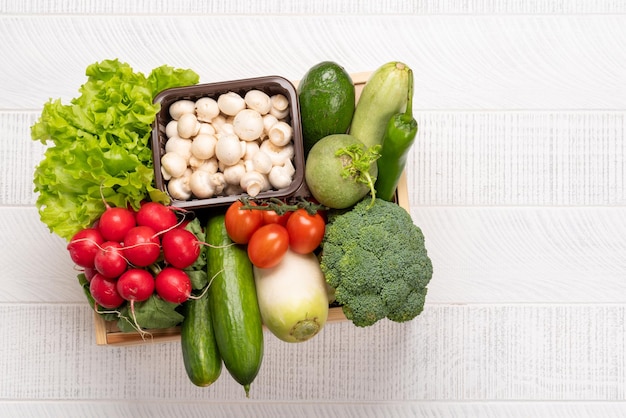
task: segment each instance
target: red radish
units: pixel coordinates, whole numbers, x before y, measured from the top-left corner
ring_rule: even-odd
[[[143,336],[146,332],[142,330],[140,325],[137,323],[137,319],[135,313],[135,302],[141,302],[147,300],[154,293],[155,287],[155,280],[151,273],[142,269],[135,269],[133,268],[122,274],[117,281],[116,286],[117,290],[123,299],[129,301],[130,314],[136,329]]]
[[[128,270],[121,275],[117,281],[116,286],[117,290],[121,297],[128,301],[136,301],[140,302],[146,300],[154,293],[155,287],[155,280],[151,273],[146,270],[133,268]]]
[[[87,281],[90,282],[93,277],[97,272],[97,271],[95,268],[91,267],[85,267],[83,271],[84,274]]]
[[[136,225],[134,212],[126,208],[116,207],[108,207],[101,216],[98,223],[98,227],[104,239],[108,241],[114,241],[121,242],[124,238],[127,232]]]
[[[129,230],[123,239],[124,250],[124,254],[128,262],[139,267],[145,267],[156,262],[160,255],[161,249],[159,239],[155,231],[151,227],[145,226],[135,226]]]
[[[106,241],[101,246],[94,259],[94,266],[98,273],[99,273],[105,277],[111,279],[116,278],[126,271],[128,265],[123,253],[123,247],[119,242],[113,241]]]
[[[87,268],[94,268],[94,258],[104,240],[99,230],[92,228],[86,228],[76,233],[71,239],[67,246],[72,261],[79,266]]]
[[[97,272],[90,281],[90,292],[96,303],[106,309],[113,309],[118,307],[124,303],[124,299],[121,297],[116,288],[116,282],[106,278]]]
[[[148,226],[154,229],[157,234],[163,231],[174,227],[178,222],[176,215],[171,208],[160,203],[156,202],[146,202],[141,206],[136,215],[136,221],[138,225]]]
[[[191,232],[184,229],[176,228],[167,232],[162,236],[161,241],[162,248],[165,261],[172,266],[181,269],[191,266],[197,259],[200,254],[200,244],[196,236]]]
[[[191,294],[192,287],[190,278],[183,270],[172,267],[166,267],[157,274],[155,281],[156,292],[163,300],[173,303],[182,303],[186,301]]]

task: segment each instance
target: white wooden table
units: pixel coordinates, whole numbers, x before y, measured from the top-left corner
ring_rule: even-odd
[[[171,1],[0,0],[0,235],[2,239],[0,289],[0,417],[219,416],[276,416],[588,417],[617,417],[626,414],[626,40],[626,3],[609,0],[483,1],[380,1],[334,0],[282,2],[277,0],[192,2]],[[195,388],[186,377],[178,342],[128,347],[95,346],[93,319],[61,239],[49,233],[37,216],[31,172],[42,157],[43,145],[30,140],[30,129],[48,98],[75,98],[88,64],[114,57],[145,73],[162,64],[194,69],[207,82],[276,74],[297,80],[315,63],[333,59],[351,72],[369,71],[390,60],[401,60],[413,67],[416,77],[415,113],[421,128],[409,160],[408,179],[411,215],[424,232],[435,269],[424,312],[408,325],[384,321],[363,330],[346,323],[330,324],[319,337],[302,345],[287,345],[267,334],[264,363],[249,398],[226,372],[210,389]]]

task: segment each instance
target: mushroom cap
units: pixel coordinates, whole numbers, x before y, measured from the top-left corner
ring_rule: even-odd
[[[253,109],[244,109],[237,113],[233,121],[233,125],[234,133],[241,139],[245,141],[253,141],[259,138],[263,132],[264,127],[262,115],[257,111]]]
[[[270,96],[261,90],[254,89],[249,91],[245,94],[244,99],[248,108],[258,111],[262,115],[268,114],[272,106]]]
[[[241,146],[239,138],[233,134],[222,134],[224,135],[219,135],[215,150],[215,154],[219,162],[228,165],[232,165],[238,162],[242,157],[245,151],[245,148]]]
[[[203,97],[195,101],[195,110],[198,120],[204,122],[210,122],[214,118],[219,115],[220,109],[216,100],[212,98],[208,97]]]
[[[233,116],[235,115],[246,107],[245,101],[240,95],[235,92],[230,91],[226,93],[222,94],[218,97],[217,101],[220,111],[226,115]]]

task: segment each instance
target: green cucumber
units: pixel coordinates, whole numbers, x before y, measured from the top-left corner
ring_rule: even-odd
[[[382,140],[389,121],[394,114],[404,111],[407,101],[407,92],[409,87],[410,69],[406,64],[396,61],[385,63],[374,71],[363,88],[352,119],[349,133],[369,147],[376,145],[382,145]]]
[[[262,362],[264,346],[262,320],[258,304],[252,265],[244,247],[233,243],[225,229],[224,214],[211,216],[208,221],[206,230],[208,274],[210,283],[208,292],[211,310],[211,314],[217,345],[225,367],[236,381],[244,387],[247,397],[251,386],[258,373]]]
[[[189,299],[184,303],[185,317],[181,326],[181,345],[185,369],[191,382],[197,386],[204,387],[208,386],[215,382],[220,376],[222,367],[222,360],[218,350],[211,318],[208,292],[204,292],[198,299]]]
[[[311,67],[300,81],[298,88],[298,95],[302,127],[303,141],[306,157],[314,144],[322,138],[331,134],[345,134],[349,128],[355,108],[355,88],[351,77],[343,67],[333,61],[323,61]]]

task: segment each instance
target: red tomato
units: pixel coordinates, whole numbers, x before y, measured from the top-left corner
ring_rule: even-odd
[[[321,244],[325,231],[325,220],[319,212],[311,216],[305,209],[297,209],[290,217],[286,224],[286,228],[288,232],[290,248],[295,252],[301,254],[307,254],[312,252]]]
[[[225,227],[229,236],[235,243],[242,244],[247,244],[249,241],[252,235],[263,223],[263,215],[261,210],[240,209],[244,204],[239,200],[232,203],[227,210],[225,214]],[[255,205],[251,201],[250,205]]]
[[[252,236],[249,241],[247,250],[250,261],[256,266],[260,268],[270,268],[278,265],[289,248],[289,236],[286,228],[278,224],[267,224],[259,228]]]
[[[270,224],[275,223],[280,225],[285,226],[292,212],[290,211],[285,212],[283,215],[280,215],[273,210],[263,210],[263,224]]]

